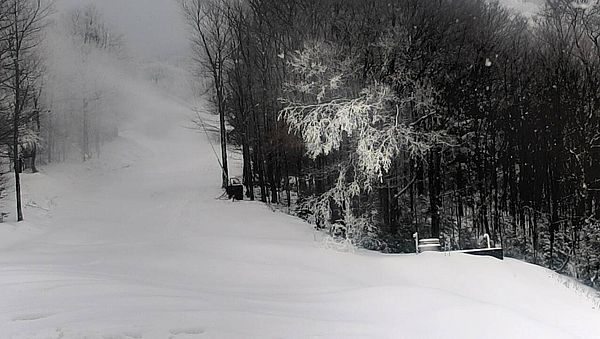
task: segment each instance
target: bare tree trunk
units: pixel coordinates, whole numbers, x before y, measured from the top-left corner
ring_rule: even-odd
[[[20,107],[19,109],[21,99],[20,98],[20,93],[19,82],[17,79],[15,82],[15,102],[17,103],[15,106],[13,118],[13,153],[14,165],[15,187],[16,201],[17,217],[17,221],[24,221],[22,210],[21,191],[20,175],[21,171],[21,161],[19,153],[19,129]],[[19,71],[18,62],[15,62],[15,66],[16,74],[19,75]]]
[[[13,13],[15,41],[13,60],[14,72],[14,101],[13,124],[13,154],[14,164],[15,186],[17,217],[17,221],[23,221],[23,217],[21,195],[21,184],[20,180],[21,166],[21,161],[19,153],[19,124],[21,113],[23,100],[21,90],[20,46],[19,45],[19,9],[17,0],[14,3],[14,13]]]
[[[252,202],[255,199],[254,194],[254,176],[252,168],[252,164],[250,151],[250,147],[247,135],[247,128],[244,132],[242,144],[243,154],[243,172],[244,172],[243,176],[244,184],[246,187],[246,195]]]
[[[223,100],[222,85],[217,85],[221,88],[217,88],[217,95],[218,105],[220,124],[220,139],[222,162],[222,187],[225,188],[229,185],[228,162],[227,149],[227,134],[225,118],[225,110]]]
[[[82,129],[82,157],[84,162],[88,160],[89,156],[89,133],[88,110],[88,101],[84,97],[83,101],[83,105],[82,110],[83,108]]]
[[[431,225],[431,238],[439,238],[440,234],[440,226],[439,203],[440,158],[439,151],[437,150],[432,150],[430,154],[430,161],[428,169],[429,175],[429,193],[430,203]]]

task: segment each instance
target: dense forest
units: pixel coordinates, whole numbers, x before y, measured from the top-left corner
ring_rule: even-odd
[[[212,80],[213,106],[220,119],[223,186],[229,184],[227,153],[233,146],[243,155],[243,182],[248,198],[283,206],[339,239],[360,247],[389,252],[414,252],[413,232],[441,239],[446,249],[476,248],[483,234],[489,234],[496,246],[503,246],[506,254],[554,269],[597,287],[600,268],[600,8],[598,1],[547,0],[535,17],[524,17],[495,2],[479,0],[286,0],[181,0],[190,30],[197,70]]]

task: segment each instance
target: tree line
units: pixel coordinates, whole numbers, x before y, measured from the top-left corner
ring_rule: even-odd
[[[447,249],[476,248],[482,235],[487,234],[510,255],[543,265],[597,286],[600,267],[600,12],[598,1],[547,0],[536,17],[526,18],[494,2],[479,0],[323,0],[209,0],[182,0],[182,9],[188,21],[198,69],[212,78],[214,111],[221,116],[222,158],[227,160],[227,144],[233,145],[243,155],[243,181],[248,199],[283,205],[336,237],[362,247],[391,252],[414,252],[413,233],[440,238]],[[223,185],[228,185],[228,171],[224,160]]]
[[[77,154],[84,162],[100,154],[101,144],[114,138],[118,135],[116,114],[112,104],[116,95],[110,83],[103,81],[102,76],[94,67],[101,60],[119,57],[122,53],[122,39],[104,20],[101,13],[91,4],[75,8],[61,15],[55,14],[52,1],[40,0],[0,0],[0,199],[8,198],[8,186],[15,189],[16,213],[17,222],[24,220],[21,187],[21,174],[25,171],[37,172],[37,165],[66,160]],[[12,171],[14,179],[8,178]],[[8,213],[3,208],[0,213]]]
[[[23,153],[27,152],[35,155],[36,149],[36,128],[39,128],[39,101],[41,70],[41,63],[36,51],[41,42],[41,31],[43,27],[43,19],[48,13],[49,8],[39,1],[1,0],[0,6],[0,142],[2,146],[3,156],[7,157],[13,165],[15,181],[17,220],[22,222],[23,218],[21,195],[20,176],[23,165]]]

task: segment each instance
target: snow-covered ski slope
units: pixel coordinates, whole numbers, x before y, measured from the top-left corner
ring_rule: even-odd
[[[0,223],[0,338],[262,338],[600,338],[600,312],[592,291],[542,268],[509,259],[504,261],[458,254],[386,255],[363,251],[351,253],[329,249],[308,224],[258,203],[215,200],[221,194],[219,167],[205,135],[186,128],[193,113],[187,106],[142,86],[130,86],[126,106],[132,114],[117,141],[105,147],[102,158],[88,162],[46,166],[40,174],[25,176],[26,223]]]

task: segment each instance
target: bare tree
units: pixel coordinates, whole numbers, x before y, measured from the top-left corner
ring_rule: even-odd
[[[42,31],[46,18],[50,11],[50,5],[38,0],[8,0],[3,3],[4,16],[1,26],[5,29],[1,31],[0,41],[2,41],[4,54],[2,65],[2,91],[8,95],[9,100],[8,104],[11,109],[12,145],[12,154],[15,176],[15,186],[17,207],[17,221],[23,221],[20,178],[22,160],[20,154],[20,126],[29,107],[31,99],[36,95],[36,82],[39,76],[40,60],[36,55],[36,51],[42,39]]]
[[[217,111],[220,119],[220,131],[222,164],[222,187],[228,186],[227,133],[225,121],[226,77],[226,68],[231,56],[232,48],[233,33],[227,19],[228,4],[223,0],[180,0],[182,10],[191,31],[191,39],[194,55],[194,60],[200,67],[202,72],[207,73],[212,77],[216,100]]]

